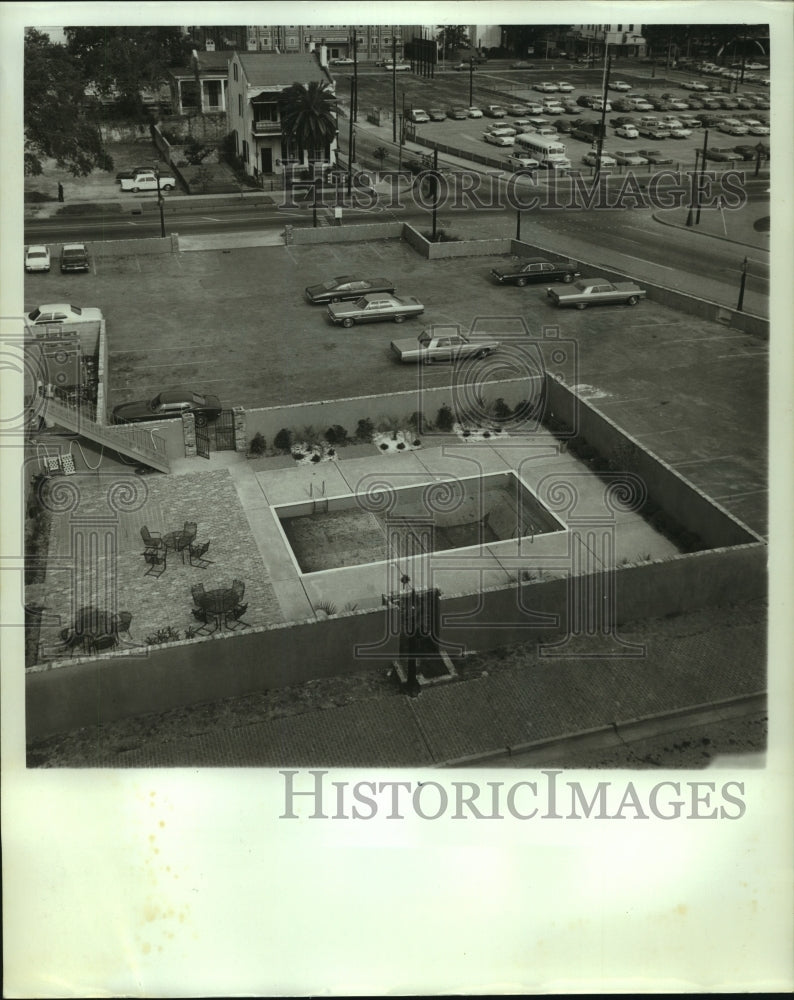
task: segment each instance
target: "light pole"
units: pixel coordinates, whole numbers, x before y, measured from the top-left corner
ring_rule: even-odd
[[[166,235],[164,219],[164,200],[162,196],[160,185],[160,179],[159,164],[156,164],[154,170],[157,186],[157,199],[160,217],[161,237],[165,238]]]
[[[743,304],[747,274],[748,263],[748,259],[745,255],[742,266],[739,296],[737,306],[737,311],[743,311]]]
[[[756,148],[756,161],[754,175],[756,177],[758,177],[760,169],[761,157],[765,150],[763,143],[759,141],[755,148]]]
[[[704,142],[701,154],[701,165],[700,178],[696,195],[696,203],[697,207],[696,216],[696,225],[699,225],[701,212],[700,195],[703,181],[703,177],[705,170],[707,146],[708,142],[708,128],[704,132]]]
[[[473,82],[474,62],[473,55],[470,59],[470,69],[469,92],[469,103],[471,107],[473,104]]]
[[[695,165],[693,175],[693,180],[689,207],[686,222],[686,227],[691,227],[693,223],[693,214],[696,188],[697,184],[698,160],[700,153],[700,149],[695,149]]]

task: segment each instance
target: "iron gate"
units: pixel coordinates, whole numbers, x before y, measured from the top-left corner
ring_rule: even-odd
[[[210,447],[210,440],[209,429],[205,420],[200,423],[197,419],[195,425],[195,436],[197,456],[209,459]]]
[[[235,450],[234,413],[232,410],[222,410],[214,425],[215,435],[215,446],[216,450]]]

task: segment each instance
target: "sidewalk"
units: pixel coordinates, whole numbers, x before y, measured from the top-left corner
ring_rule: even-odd
[[[29,749],[29,766],[153,767],[251,766],[268,767],[293,766],[433,766],[465,761],[571,735],[696,706],[710,705],[765,690],[765,608],[758,603],[735,608],[710,609],[664,620],[633,623],[618,630],[623,641],[645,645],[645,656],[580,660],[574,653],[565,658],[539,658],[533,643],[473,656],[457,664],[461,680],[425,690],[413,699],[400,694],[385,665],[358,674],[312,682],[304,685],[125,721],[54,737]],[[636,765],[630,749],[622,766]]]
[[[721,211],[717,208],[701,208],[699,224],[695,224],[696,213],[692,213],[692,225],[688,227],[686,221],[690,213],[687,207],[655,211],[652,217],[657,223],[682,229],[767,252],[769,248],[770,234],[770,218],[767,208],[748,203],[745,207],[739,210],[728,210]]]

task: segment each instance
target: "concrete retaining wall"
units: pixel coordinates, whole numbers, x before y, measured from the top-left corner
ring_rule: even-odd
[[[722,324],[765,340],[769,340],[769,320],[734,310],[708,300],[644,280],[639,283],[646,289],[648,299],[660,304],[709,321]],[[555,260],[571,260],[578,264],[584,275],[588,277],[603,277],[610,281],[637,280],[634,276],[598,265],[578,258],[567,258],[538,245],[522,241],[511,240],[511,253],[524,257],[540,255]]]
[[[313,426],[321,433],[330,426],[338,424],[345,428],[350,436],[354,435],[359,420],[369,418],[376,427],[380,421],[389,418],[407,421],[414,412],[421,410],[429,421],[434,422],[441,406],[446,404],[456,413],[458,395],[450,385],[435,388],[427,387],[397,393],[356,397],[250,410],[246,410],[246,433],[249,440],[258,432],[262,433],[270,447],[276,434],[283,428],[295,431],[300,427]],[[537,399],[542,387],[531,386],[528,377],[485,383],[483,393],[489,403],[501,396],[511,408],[525,399]],[[465,394],[463,402],[470,401]]]
[[[26,721],[28,742],[80,727],[107,723],[123,718],[267,690],[322,677],[382,668],[397,651],[397,639],[389,634],[386,610],[379,609],[317,622],[305,622],[250,631],[209,640],[193,640],[151,649],[141,658],[122,651],[103,659],[82,659],[55,669],[26,674]],[[700,553],[616,571],[616,599],[608,618],[611,625],[721,604],[729,604],[764,596],[766,585],[766,546],[756,543],[734,549]],[[442,598],[440,640],[476,651],[522,642],[548,641],[566,636],[569,602],[578,600],[565,578],[546,582],[487,591],[479,595]],[[541,628],[531,625],[531,612],[556,616],[559,624]],[[381,658],[373,658],[355,647],[376,645]],[[579,578],[585,593],[589,578]],[[623,651],[616,640],[616,655]]]
[[[166,253],[175,253],[179,251],[178,234],[173,234],[164,238],[156,237],[131,240],[121,240],[86,242],[85,245],[92,259],[97,259]],[[53,271],[60,260],[63,244],[59,243],[50,244],[53,262]]]
[[[637,474],[644,482],[650,499],[688,530],[696,533],[710,549],[760,541],[759,537],[659,458],[646,450],[643,446],[585,400],[578,397],[568,388],[554,379],[547,378],[546,413],[550,412],[576,430],[599,454],[608,459],[614,457],[625,463],[625,471]]]
[[[364,242],[369,240],[390,238],[394,239],[399,238],[403,235],[403,224],[399,222],[344,226],[344,222],[341,226],[293,227],[291,242],[297,244],[331,243],[344,242]]]

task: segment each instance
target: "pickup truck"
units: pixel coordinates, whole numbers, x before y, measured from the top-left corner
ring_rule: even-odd
[[[158,182],[156,174],[152,171],[145,171],[138,173],[131,177],[123,177],[121,180],[121,190],[134,192],[143,191],[158,191]],[[175,188],[176,182],[173,176],[161,174],[159,180],[159,187],[161,191],[170,191]]]
[[[582,279],[564,288],[547,287],[547,295],[559,307],[570,306],[582,310],[591,305],[622,303],[635,306],[641,298],[646,298],[646,291],[632,282],[607,282],[601,279]]]
[[[446,330],[429,328],[422,332],[416,340],[406,340],[392,341],[391,349],[401,362],[430,364],[436,361],[455,361],[469,357],[484,358],[499,348],[499,341],[486,337],[473,341],[460,334],[458,327]]]

